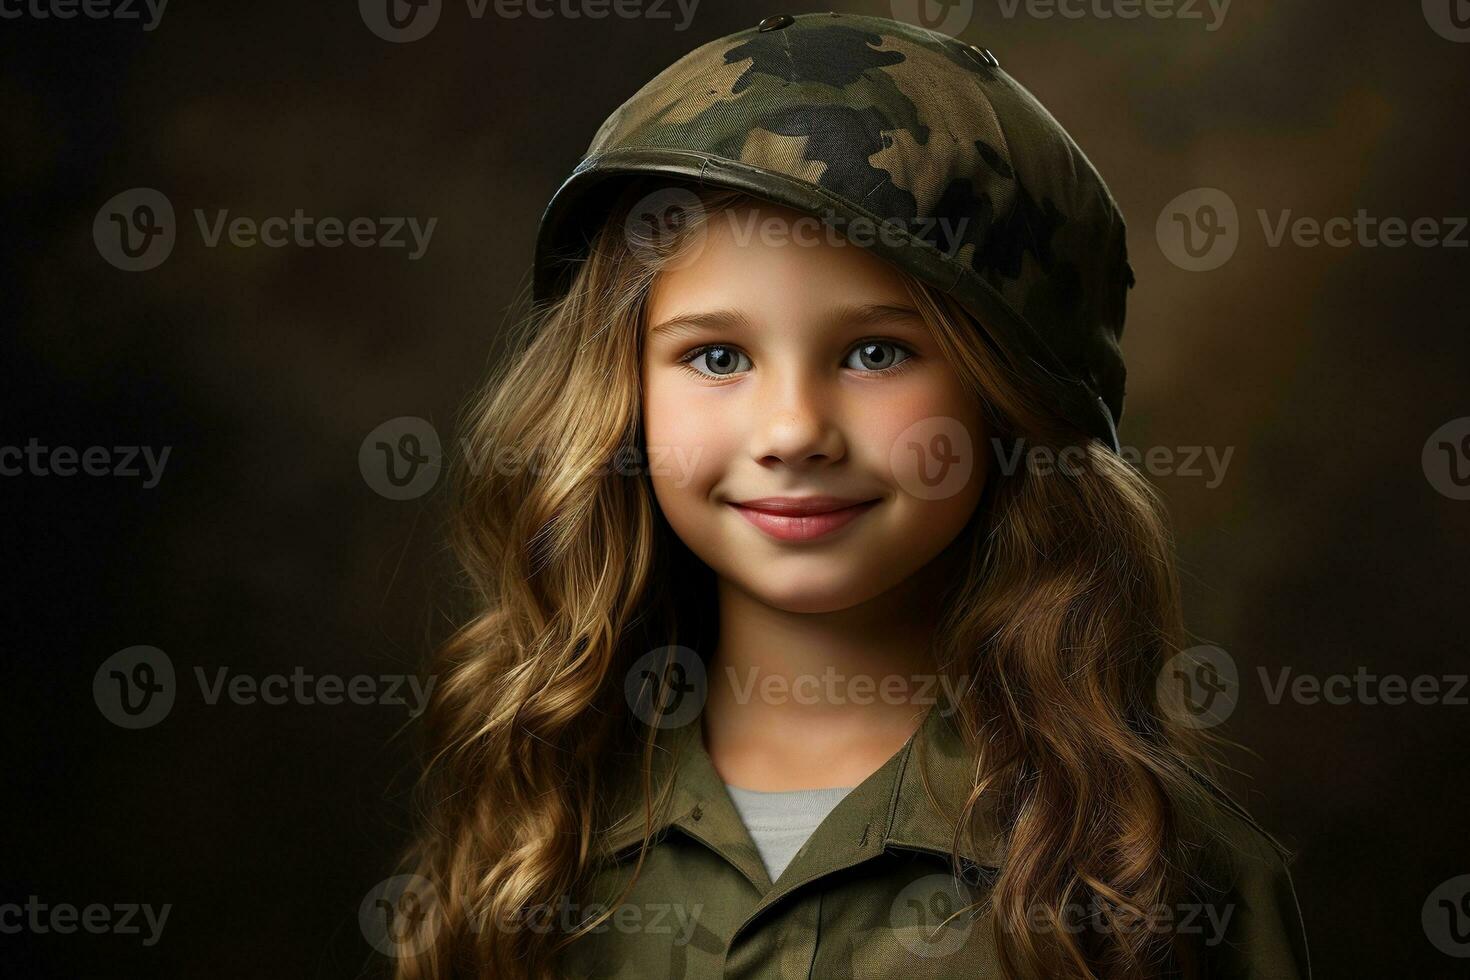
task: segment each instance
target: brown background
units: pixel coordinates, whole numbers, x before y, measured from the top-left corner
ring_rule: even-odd
[[[402,843],[413,748],[401,707],[204,705],[191,671],[377,673],[409,671],[459,614],[442,545],[443,487],[413,502],[384,500],[358,474],[357,449],[370,429],[398,415],[424,416],[448,438],[454,411],[489,364],[505,311],[525,284],[537,216],[605,114],[685,49],[776,13],[829,8],[703,0],[687,32],[669,20],[473,19],[452,1],[427,39],[395,46],[376,38],[347,2],[170,5],[157,31],[91,20],[1,20],[0,136],[4,207],[2,444],[173,446],[157,488],[120,478],[7,477],[6,780],[6,901],[173,903],[161,943],[147,950],[126,936],[0,936],[0,958],[34,976],[353,976],[380,966],[358,932],[356,907]],[[1106,177],[1127,216],[1137,277],[1125,346],[1132,370],[1122,436],[1128,446],[1235,448],[1222,485],[1179,474],[1156,477],[1176,521],[1191,629],[1232,654],[1244,684],[1226,733],[1248,746],[1234,788],[1299,855],[1293,868],[1319,977],[1455,976],[1465,967],[1429,945],[1419,915],[1432,888],[1470,870],[1465,834],[1468,707],[1269,703],[1256,672],[1463,674],[1470,505],[1435,492],[1420,463],[1430,432],[1470,412],[1467,249],[1268,246],[1256,215],[1444,217],[1470,214],[1470,48],[1434,34],[1417,3],[1235,0],[1218,31],[1197,20],[1004,17],[993,0],[979,3],[963,38],[984,45],[1066,125]],[[438,217],[427,256],[410,263],[402,250],[203,247],[193,208],[251,215]],[[110,653],[136,643],[163,648],[188,681],[170,717],[133,733],[107,723],[91,701],[91,675]],[[90,231],[102,202],[137,185],[163,190],[179,214],[179,245],[159,269],[126,274],[101,260]],[[1224,189],[1240,209],[1241,246],[1221,269],[1187,273],[1163,256],[1153,226],[1166,202],[1197,186]],[[886,3],[837,7],[888,14]]]

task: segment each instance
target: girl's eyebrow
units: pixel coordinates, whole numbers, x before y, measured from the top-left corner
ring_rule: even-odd
[[[874,326],[904,322],[924,324],[922,316],[916,308],[900,304],[864,304],[855,306],[841,306],[827,315],[826,319],[830,325]],[[706,328],[721,329],[749,328],[749,322],[742,312],[731,310],[717,310],[702,312],[677,314],[651,327],[649,334]]]
[[[902,304],[865,304],[856,306],[844,306],[832,312],[829,317],[831,323],[843,325],[874,326],[903,322],[916,321],[921,326],[925,325],[922,316],[916,308]]]
[[[749,328],[749,323],[744,314],[733,310],[719,310],[713,311],[677,314],[650,328],[649,335],[661,332],[674,333],[705,328],[726,329]]]

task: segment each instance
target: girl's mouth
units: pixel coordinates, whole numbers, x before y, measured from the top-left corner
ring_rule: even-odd
[[[806,498],[765,498],[738,503],[731,502],[730,506],[751,524],[771,537],[783,541],[808,541],[830,534],[852,522],[879,503],[878,499],[850,503],[833,498],[810,497]]]

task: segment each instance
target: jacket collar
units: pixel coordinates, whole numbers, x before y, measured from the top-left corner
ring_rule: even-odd
[[[810,872],[850,865],[890,849],[922,851],[947,858],[953,843],[955,821],[975,784],[973,760],[943,698],[928,709],[918,729],[894,755],[839,803],[812,839],[822,838],[822,855],[806,856],[800,851],[783,877],[784,882],[793,868],[799,876],[805,856]],[[650,836],[657,842],[673,827],[719,852],[762,890],[770,884],[757,851],[703,745],[701,720],[657,733],[650,783],[655,796]],[[614,775],[616,811],[624,816],[609,830],[609,846],[614,857],[625,856],[643,840],[642,761],[625,756]],[[957,853],[966,863],[992,869],[1001,867],[1004,845],[995,823],[993,799],[981,799],[981,828],[973,841],[959,840]]]

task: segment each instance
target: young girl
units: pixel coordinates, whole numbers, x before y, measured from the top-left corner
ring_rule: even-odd
[[[1117,344],[1130,273],[1121,216],[1099,176],[1053,118],[980,48],[893,21],[828,14],[777,18],[694,51],[654,80],[603,124],[586,159],[548,207],[537,251],[537,311],[468,418],[456,536],[479,612],[441,651],[428,723],[425,824],[412,855],[416,932],[400,947],[399,977],[775,978],[920,977],[1309,977],[1306,947],[1283,852],[1213,784],[1203,731],[1161,697],[1165,665],[1184,644],[1170,541],[1153,492],[1116,453],[1124,371]]]

